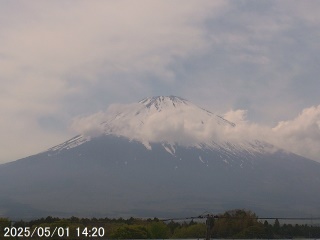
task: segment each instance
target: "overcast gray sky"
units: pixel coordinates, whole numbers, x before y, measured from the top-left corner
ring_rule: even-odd
[[[77,133],[71,127],[73,119],[107,109],[110,104],[135,102],[145,97],[159,95],[178,95],[209,110],[232,118],[239,118],[256,132],[268,130],[278,134],[274,142],[289,150],[320,161],[320,19],[320,1],[274,1],[164,0],[54,1],[34,1],[0,0],[0,141],[1,151],[0,162],[6,162],[37,153],[72,137]]]

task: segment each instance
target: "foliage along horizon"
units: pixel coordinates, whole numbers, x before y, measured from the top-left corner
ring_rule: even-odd
[[[99,219],[95,218],[81,218],[73,217],[66,219],[62,219],[49,216],[48,217],[30,221],[24,221],[12,222],[6,218],[0,218],[0,233],[3,237],[5,227],[11,226],[16,227],[30,227],[31,230],[37,227],[68,227],[74,230],[78,227],[103,227],[105,231],[104,238],[119,239],[163,239],[200,238],[204,238],[206,234],[206,224],[202,221],[196,221],[192,220],[189,222],[174,221],[166,222],[162,221],[157,218],[149,219],[132,218],[126,219],[120,218],[116,219],[102,218]],[[214,219],[211,224],[211,238],[234,238],[232,239],[265,238],[271,239],[278,238],[320,238],[320,226],[309,226],[306,224],[296,225],[288,224],[281,224],[277,218],[271,225],[268,221],[261,222],[255,213],[247,210],[235,209],[218,215],[218,218]],[[71,238],[76,236],[69,235]],[[32,240],[37,238],[28,238]]]

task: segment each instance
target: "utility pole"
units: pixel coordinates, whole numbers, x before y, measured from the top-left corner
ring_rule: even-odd
[[[206,222],[206,228],[207,226],[206,231],[206,240],[210,240],[211,232],[211,222],[209,217],[207,217]]]
[[[210,240],[211,234],[212,223],[214,223],[214,218],[218,217],[210,214],[206,214],[208,215],[202,216],[203,219],[205,216],[206,220],[206,240]]]

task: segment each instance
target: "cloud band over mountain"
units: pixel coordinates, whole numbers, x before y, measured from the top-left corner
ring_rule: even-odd
[[[247,110],[231,110],[221,115],[226,119],[236,124],[235,127],[228,125],[219,125],[215,124],[212,118],[208,118],[206,124],[201,124],[201,117],[197,116],[194,112],[188,112],[189,116],[168,111],[162,114],[158,114],[156,119],[152,117],[148,118],[141,128],[136,128],[130,125],[129,119],[124,120],[127,125],[117,132],[120,135],[143,141],[157,142],[168,141],[186,145],[190,145],[210,139],[218,139],[234,141],[240,141],[244,139],[258,139],[268,142],[292,152],[320,162],[320,149],[316,146],[320,146],[320,105],[316,107],[305,108],[295,119],[279,122],[273,127],[255,123],[248,121],[247,116]],[[95,114],[87,116],[74,118],[71,128],[78,133],[86,136],[93,137],[103,134],[104,130],[102,123],[112,115],[141,107],[137,102],[132,104],[112,104],[105,113],[101,111]],[[194,119],[191,121],[185,121],[185,119]],[[119,123],[124,125],[124,122]]]

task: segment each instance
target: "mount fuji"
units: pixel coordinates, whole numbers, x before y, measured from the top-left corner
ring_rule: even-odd
[[[85,119],[80,119],[78,123],[86,126],[83,133],[65,142],[38,154],[12,162],[0,165],[0,216],[8,216],[12,218],[32,218],[49,215],[68,216],[111,216],[164,217],[191,216],[207,211],[219,213],[233,208],[246,208],[265,216],[300,216],[320,215],[320,164],[272,145],[260,139],[239,138],[233,135],[236,125],[220,116],[203,109],[182,98],[171,96],[158,96],[144,99],[137,103],[114,108],[106,113],[97,114]]]

